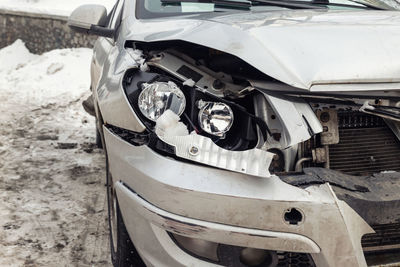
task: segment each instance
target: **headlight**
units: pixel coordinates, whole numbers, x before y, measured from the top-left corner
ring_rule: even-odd
[[[183,93],[175,83],[170,81],[171,82],[164,82],[144,83],[142,86],[142,90],[138,98],[138,105],[141,112],[145,117],[153,121],[155,121],[162,115],[165,110],[169,109],[171,110],[180,116],[183,112],[186,105],[186,101],[185,97]]]
[[[227,104],[218,102],[206,102],[201,100],[197,103],[200,110],[198,115],[200,127],[206,132],[210,134],[215,136],[224,137],[226,132],[228,132],[231,127],[233,123],[234,118],[232,110]]]
[[[259,134],[256,129],[258,125],[262,133],[266,135],[268,128],[262,120],[257,118],[245,110],[251,110],[252,94],[245,97],[250,101],[240,101],[240,104],[231,99],[229,103],[222,98],[202,91],[192,87],[176,82],[169,76],[154,72],[140,72],[136,69],[132,69],[125,74],[122,85],[133,110],[142,121],[148,133],[156,133],[156,123],[149,123],[149,121],[156,122],[163,113],[169,109],[179,116],[182,123],[186,125],[188,132],[196,132],[207,137],[215,137],[211,139],[220,147],[228,150],[237,151],[244,151],[255,147],[258,143]],[[150,142],[149,146],[157,151],[162,151],[169,154],[174,154],[172,147],[163,147],[164,144],[156,142]]]

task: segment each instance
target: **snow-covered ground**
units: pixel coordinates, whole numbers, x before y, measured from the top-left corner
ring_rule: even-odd
[[[109,250],[106,220],[106,202],[104,180],[104,157],[99,149],[95,148],[94,118],[84,112],[80,102],[89,95],[89,68],[92,51],[86,48],[54,50],[39,56],[31,54],[19,39],[14,44],[0,50],[0,220],[0,266],[109,266]]]
[[[109,12],[117,0],[57,0],[0,0],[0,9],[12,10],[13,11],[28,12],[42,14],[48,14],[62,16],[69,16],[72,11],[77,7],[84,4],[100,4],[106,7]]]

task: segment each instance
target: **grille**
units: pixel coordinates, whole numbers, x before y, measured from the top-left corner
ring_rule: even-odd
[[[394,223],[391,224],[376,225],[372,227],[376,233],[370,234],[365,235],[362,239],[362,244],[364,251],[368,252],[371,251],[383,250],[392,249],[400,249],[400,223]]]
[[[265,262],[257,265],[251,265],[251,266],[264,267],[274,266],[275,267],[314,267],[316,266],[310,254],[279,251],[276,251],[276,256],[278,257],[267,258]],[[223,266],[236,267],[243,267],[250,266],[245,264],[241,262],[240,258],[241,252],[243,249],[243,247],[229,245],[223,244],[219,244],[217,253],[219,259],[218,264]]]
[[[376,265],[392,263],[400,261],[400,223],[395,223],[391,224],[387,224],[379,225],[372,226],[376,233],[364,235],[362,239],[362,244],[364,252],[365,257],[367,261],[368,265]]]
[[[315,267],[315,264],[310,254],[300,253],[280,252],[278,252],[278,267]]]
[[[400,171],[400,142],[390,129],[385,123],[382,118],[360,113],[351,112],[347,113],[339,113],[338,115],[340,144],[330,146],[330,168],[335,170],[354,175],[367,175],[378,172],[391,170],[396,171]]]

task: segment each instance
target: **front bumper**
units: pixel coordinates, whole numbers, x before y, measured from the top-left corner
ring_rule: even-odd
[[[178,161],[157,154],[146,146],[133,146],[104,128],[105,138],[111,173],[116,183],[117,195],[128,231],[140,254],[148,265],[159,266],[198,266],[211,264],[190,256],[173,245],[166,231],[186,236],[238,246],[261,248],[271,250],[311,253],[317,266],[366,266],[361,244],[361,238],[364,234],[373,232],[372,228],[351,208],[344,202],[338,199],[328,183],[302,189],[282,182],[279,177],[261,178]],[[296,224],[290,224],[284,219],[284,214],[293,207],[302,213],[302,220]]]
[[[176,257],[176,252],[172,252],[172,247],[176,246],[172,241],[170,237],[165,235],[165,231],[189,237],[206,240],[218,243],[222,240],[224,244],[228,244],[245,247],[251,247],[270,250],[280,250],[284,248],[289,251],[303,252],[308,253],[319,253],[320,249],[317,244],[310,239],[301,235],[289,233],[285,233],[239,227],[198,220],[189,218],[171,213],[156,207],[145,200],[120,182],[115,185],[118,196],[119,204],[123,213],[124,219],[129,226],[131,222],[135,222],[129,228],[133,232],[132,236],[136,236],[138,231],[143,232],[143,227],[151,229],[147,234],[146,239],[151,235],[161,244],[161,249],[169,254],[173,257],[171,266],[188,266],[191,261],[194,267],[206,263],[197,261],[190,256],[185,256]],[[158,255],[148,255],[145,260],[150,261],[151,265],[159,266],[153,262],[159,262],[159,260],[154,260]],[[146,226],[139,224],[135,224],[139,216]],[[142,245],[136,243],[141,251]],[[154,243],[149,246],[154,248]],[[144,251],[149,250],[144,247]],[[165,261],[164,257],[161,262]]]

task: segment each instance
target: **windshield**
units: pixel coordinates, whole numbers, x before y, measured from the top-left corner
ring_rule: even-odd
[[[189,1],[143,0],[137,0],[137,17],[142,19],[145,18],[153,18],[169,16],[173,16],[205,12],[220,12],[231,11],[233,10],[238,12],[259,11],[269,11],[287,9],[301,8],[324,8],[341,10],[346,9],[400,9],[399,3],[395,0],[293,0],[243,1],[246,2],[250,2],[251,7],[245,8],[241,6],[230,5],[218,5],[218,1]],[[235,0],[240,4],[241,0]]]

